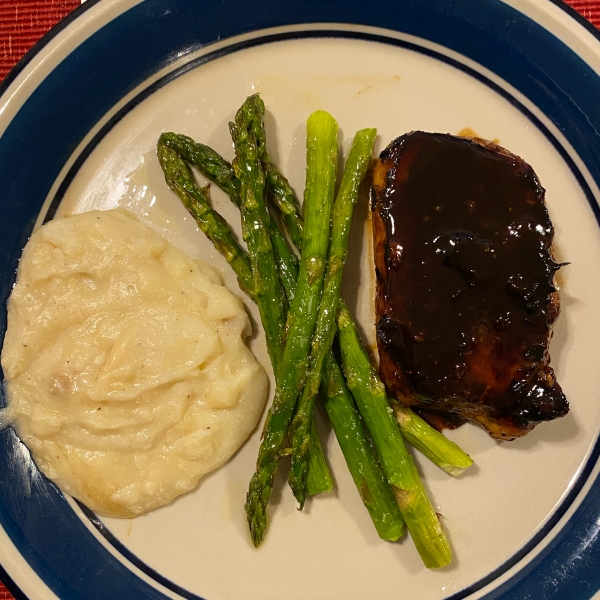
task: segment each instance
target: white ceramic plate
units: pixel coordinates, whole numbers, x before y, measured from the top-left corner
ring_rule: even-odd
[[[415,455],[437,511],[441,513],[456,559],[440,571],[425,570],[409,538],[393,544],[379,540],[348,473],[337,443],[325,424],[321,430],[336,482],[335,493],[312,499],[300,514],[282,477],[272,501],[271,524],[262,549],[252,549],[242,506],[259,445],[259,430],[227,464],[203,480],[197,490],[160,509],[133,520],[99,519],[63,496],[39,473],[10,429],[0,435],[0,561],[16,586],[29,598],[204,598],[213,599],[504,598],[555,598],[591,598],[600,581],[573,558],[596,553],[597,514],[595,479],[600,411],[600,371],[596,368],[600,314],[600,236],[597,204],[600,157],[594,126],[600,115],[591,97],[600,97],[600,44],[590,33],[550,2],[480,0],[453,7],[431,0],[387,4],[385,10],[348,3],[207,2],[202,6],[191,0],[102,1],[89,3],[39,48],[4,85],[0,108],[1,188],[6,190],[0,213],[3,298],[8,295],[20,249],[33,228],[49,217],[124,205],[190,255],[211,262],[221,270],[230,289],[242,296],[232,273],[165,184],[153,149],[162,131],[182,132],[233,158],[227,124],[248,94],[260,93],[266,105],[269,151],[301,197],[305,160],[305,120],[314,109],[327,109],[339,121],[344,152],[359,127],[378,127],[377,153],[398,135],[416,129],[457,134],[466,126],[513,151],[533,166],[547,191],[546,202],[555,226],[558,259],[572,263],[561,271],[562,310],[551,346],[552,364],[572,407],[568,417],[543,425],[516,442],[498,443],[473,424],[447,434],[473,456],[476,466],[455,480]],[[373,342],[373,294],[368,208],[364,202],[357,210],[343,291],[369,342]],[[236,227],[240,216],[213,185],[214,206]],[[260,361],[271,372],[260,327],[251,344]],[[260,322],[255,305],[245,302],[256,323]]]

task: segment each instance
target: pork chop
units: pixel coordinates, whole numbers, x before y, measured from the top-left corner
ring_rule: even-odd
[[[373,227],[377,290],[377,335],[381,376],[389,392],[401,403],[447,423],[467,419],[481,423],[494,438],[511,439],[524,435],[538,424],[567,414],[569,405],[551,367],[548,349],[553,324],[559,313],[559,294],[553,277],[560,266],[553,260],[552,247],[554,231],[544,201],[545,192],[532,168],[518,157],[492,143],[418,131],[397,138],[381,154],[373,174]]]

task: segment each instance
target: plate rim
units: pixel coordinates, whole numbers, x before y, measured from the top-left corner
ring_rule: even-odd
[[[35,44],[11,71],[0,85],[0,101],[11,85],[29,64],[33,62],[38,54],[52,44],[57,35],[68,27],[95,5],[109,2],[111,0],[88,0],[83,5],[79,6]],[[559,0],[548,0],[562,10],[579,24],[592,33],[596,40],[600,42],[600,32],[573,8]],[[26,596],[0,564],[0,580],[8,582],[6,586],[17,599],[23,598],[27,600]],[[17,593],[13,592],[12,587]]]

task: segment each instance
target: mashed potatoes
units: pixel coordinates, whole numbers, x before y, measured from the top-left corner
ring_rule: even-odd
[[[61,488],[100,514],[128,518],[165,504],[177,496],[194,488],[201,477],[228,459],[254,429],[266,399],[267,377],[244,342],[251,325],[240,300],[225,288],[218,273],[204,263],[192,260],[122,208],[103,212],[92,212],[49,222],[34,234],[24,250],[18,272],[18,280],[9,301],[8,326],[1,357],[9,403],[2,415],[3,423],[12,424],[31,452],[38,468]]]

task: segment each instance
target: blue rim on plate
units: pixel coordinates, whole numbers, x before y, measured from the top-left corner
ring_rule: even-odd
[[[541,110],[583,161],[593,181],[600,186],[600,145],[596,144],[600,127],[600,77],[582,58],[548,30],[500,0],[464,0],[452,3],[441,0],[398,0],[369,6],[356,0],[331,0],[328,4],[304,0],[293,3],[279,0],[146,0],[126,10],[80,41],[48,74],[42,77],[8,124],[0,140],[0,189],[3,193],[0,214],[1,299],[0,337],[6,329],[5,302],[14,281],[16,263],[48,194],[79,144],[114,106],[153,75],[196,49],[247,33],[294,25],[294,34],[258,35],[244,45],[252,45],[292,36],[339,35],[396,43],[386,36],[357,30],[357,26],[398,32],[426,40],[473,61],[506,82]],[[22,457],[22,448],[11,429],[0,432],[0,525],[33,572],[62,600],[129,599],[167,599],[161,588],[185,598],[199,598],[151,571],[131,555],[122,562],[97,541],[56,488]],[[584,498],[549,545],[524,567],[483,596],[487,599],[558,598],[589,600],[600,587],[600,481],[588,481],[600,453],[597,443],[573,487],[546,525],[515,557],[481,580],[451,597],[455,600],[463,599],[492,583],[534,549],[570,508],[584,485],[591,484]],[[89,0],[32,49],[0,87],[3,101],[43,50],[52,50],[55,38],[92,9],[109,2]],[[567,155],[563,155],[586,193],[599,223],[600,211],[584,177]],[[56,201],[95,142],[91,140],[57,188]],[[162,82],[158,81],[124,106],[111,123]],[[6,572],[0,572],[17,598],[26,598]],[[204,58],[231,52],[245,46],[237,43]],[[102,531],[119,553],[128,554],[106,531]],[[144,579],[128,568],[127,561],[146,574]],[[596,30],[577,16],[578,21],[599,39]],[[554,4],[573,16],[577,13],[556,0]],[[560,146],[547,128],[538,123],[559,150]],[[95,137],[101,139],[110,122]],[[452,61],[439,53],[436,58]],[[464,64],[454,65],[469,72]]]

